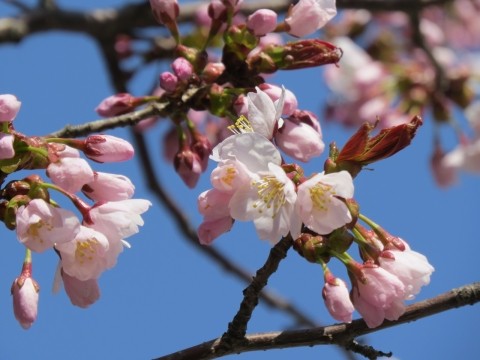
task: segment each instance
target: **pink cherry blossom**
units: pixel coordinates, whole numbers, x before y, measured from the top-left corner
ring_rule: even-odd
[[[447,167],[452,167],[473,173],[480,173],[480,136],[477,140],[469,141],[463,144],[459,144],[455,149],[446,154],[443,160],[443,165]]]
[[[301,0],[290,9],[284,22],[289,26],[288,33],[298,37],[302,37],[310,34],[321,28],[336,15],[337,11],[336,9],[335,0]]]
[[[2,94],[0,97],[0,123],[5,122],[10,122],[14,120],[20,108],[21,104],[14,95],[8,94]]]
[[[136,98],[128,93],[119,93],[106,98],[97,106],[95,110],[100,116],[107,117],[111,117],[123,114],[133,110]]]
[[[247,18],[247,28],[253,31],[254,34],[258,36],[262,36],[275,30],[276,26],[277,18],[277,14],[273,11],[269,9],[258,9]]]
[[[298,106],[298,102],[296,97],[294,93],[287,89],[268,83],[264,83],[257,86],[265,93],[275,102],[283,99],[283,106],[281,110],[281,113],[286,116],[290,116],[297,110]]]
[[[16,218],[16,231],[19,241],[31,250],[37,252],[42,252],[49,248],[53,248],[54,244],[59,244],[72,241],[80,230],[80,223],[75,214],[70,211],[60,208],[56,208],[40,199],[34,199],[26,205],[19,207]]]
[[[233,224],[233,219],[229,216],[225,216],[220,218],[212,220],[204,220],[199,226],[197,232],[200,244],[204,245],[208,245],[212,243],[216,238],[223,234],[227,232],[232,228]]]
[[[26,276],[22,275],[16,279],[12,285],[11,292],[13,299],[13,308],[15,317],[20,324],[25,329],[29,329],[37,317],[38,309],[39,291],[40,289],[36,281],[32,279],[30,275]]]
[[[139,232],[138,226],[143,226],[144,222],[141,216],[151,205],[151,201],[140,199],[127,199],[127,200],[107,202],[93,207],[89,212],[89,216],[92,222],[88,226],[104,234],[111,244],[111,239],[123,239]]]
[[[351,175],[346,171],[339,171],[341,172],[327,174],[321,173],[316,175],[299,185],[297,189],[298,195],[298,199],[296,205],[292,235],[295,239],[300,233],[301,225],[302,222],[310,229],[320,234],[328,234],[334,230],[352,221],[352,217],[345,203],[338,199],[337,197],[348,199],[353,197],[354,187]]]
[[[336,277],[333,284],[327,281],[324,286],[322,295],[327,309],[333,318],[339,321],[350,323],[352,320],[352,314],[354,310],[354,307],[351,301],[348,289],[345,282]]]
[[[98,284],[97,279],[91,279],[82,281],[61,271],[61,275],[66,293],[70,300],[73,305],[83,308],[87,308],[98,300],[100,296],[100,290]]]
[[[257,87],[257,93],[251,92],[247,94],[248,100],[248,119],[254,131],[259,134],[262,135],[268,139],[272,139],[276,130],[279,125],[278,123],[283,111],[284,104],[285,92],[282,90],[282,94],[278,100],[274,101],[263,91]]]
[[[14,136],[10,134],[0,133],[0,160],[13,158],[15,156],[15,152],[13,144],[14,142]]]
[[[56,250],[60,253],[63,271],[69,275],[74,277],[82,281],[98,278],[103,271],[107,269],[107,263],[104,256],[109,248],[109,242],[104,234],[87,227],[81,225],[81,229],[73,241],[56,245]]]
[[[247,169],[241,162],[234,160],[229,159],[222,162],[212,171],[210,178],[211,183],[214,188],[220,190],[224,194],[231,194],[237,189],[250,180]]]
[[[128,199],[132,197],[134,192],[135,187],[130,180],[130,179],[122,175],[99,172],[95,172],[93,181],[86,184],[82,187],[82,192],[91,199],[97,202],[118,201]]]
[[[294,121],[297,119],[285,119],[283,126],[280,128],[275,137],[275,142],[279,147],[282,150],[288,155],[297,160],[308,162],[314,157],[321,155],[323,153],[325,146],[320,133],[311,126],[299,121]]]
[[[93,181],[94,179],[94,173],[87,161],[78,157],[61,157],[55,162],[50,163],[46,169],[47,175],[51,178],[53,183],[61,187],[66,191],[73,193],[79,191],[84,185]]]
[[[402,251],[393,247],[387,250],[387,256],[379,256],[378,261],[381,267],[394,275],[404,284],[405,290],[404,300],[412,300],[419,292],[421,287],[429,284],[431,275],[435,268],[430,264],[425,256],[410,249],[407,244],[406,250]],[[403,240],[399,240],[406,244]]]
[[[85,155],[92,160],[99,162],[119,162],[128,160],[132,158],[134,154],[134,150],[131,144],[127,141],[114,136],[101,134],[97,135],[89,135],[84,141],[85,146],[83,150]]]
[[[355,307],[362,316],[369,327],[372,328],[379,326],[385,318],[389,320],[396,320],[402,315],[405,310],[405,306],[403,303],[405,296],[405,287],[401,281],[394,275],[380,267],[373,265],[364,266],[362,270],[364,279],[357,279],[352,290],[352,300]]]

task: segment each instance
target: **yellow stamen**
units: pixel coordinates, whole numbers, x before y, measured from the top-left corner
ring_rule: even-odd
[[[316,210],[323,211],[327,211],[328,206],[332,200],[332,196],[337,195],[333,187],[333,186],[319,182],[310,188],[310,196],[312,200],[313,205]]]
[[[234,125],[232,125],[228,126],[228,129],[235,134],[249,133],[254,132],[253,127],[252,127],[250,122],[249,121],[246,117],[242,115],[236,121]]]
[[[261,215],[265,210],[269,211],[273,208],[272,218],[274,218],[279,212],[282,207],[286,202],[284,188],[285,184],[281,182],[275,177],[271,175],[267,175],[258,181],[252,181],[252,186],[257,188],[257,191],[259,198],[258,200],[254,202],[253,207],[257,209]]]
[[[81,241],[77,242],[76,246],[75,255],[75,259],[81,264],[82,264],[86,261],[92,261],[97,251],[96,250],[97,245],[99,244],[97,239],[93,238],[91,238],[85,241]]]

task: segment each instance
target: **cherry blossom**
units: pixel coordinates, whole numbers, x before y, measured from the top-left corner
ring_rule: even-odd
[[[86,196],[95,201],[100,202],[116,201],[125,200],[131,198],[133,195],[135,187],[128,177],[122,175],[99,172],[94,172],[94,180],[82,186],[82,191]]]
[[[90,210],[89,215],[92,224],[89,224],[90,227],[104,234],[111,244],[111,239],[124,239],[140,231],[138,227],[143,225],[144,222],[140,215],[144,213],[151,205],[150,201],[142,199],[127,199],[127,200],[107,202],[108,203],[101,203]]]
[[[35,280],[32,279],[31,276],[21,276],[16,279],[12,285],[11,291],[13,299],[14,316],[23,328],[26,329],[30,328],[33,323],[36,320],[38,311],[39,287]]]
[[[257,92],[251,92],[247,94],[248,100],[248,119],[254,131],[259,134],[262,135],[268,139],[272,139],[276,130],[281,124],[278,123],[281,117],[283,111],[284,105],[285,92],[282,90],[282,94],[278,100],[274,101],[263,91],[256,87]]]
[[[354,307],[351,301],[348,289],[345,282],[338,278],[336,278],[332,281],[326,281],[323,290],[322,294],[324,299],[325,305],[331,316],[335,319],[339,321],[350,323],[352,320],[352,314],[354,310]]]
[[[405,285],[394,275],[380,267],[373,265],[367,265],[362,268],[363,279],[356,278],[352,291],[352,300],[356,309],[362,316],[369,327],[372,328],[379,326],[385,318],[389,320],[396,320],[402,315],[405,310],[405,306],[403,303],[405,296]]]
[[[328,174],[322,173],[315,175],[298,186],[298,199],[296,203],[294,220],[292,227],[292,235],[295,239],[300,233],[301,223],[303,222],[305,226],[319,234],[328,234],[334,230],[352,221],[352,217],[345,203],[337,198],[340,197],[346,199],[352,198],[354,190],[352,176],[346,171],[339,171],[341,172]]]
[[[86,138],[84,142],[84,149],[83,149],[85,156],[97,162],[119,162],[128,160],[132,158],[134,154],[133,146],[127,141],[114,136],[100,134],[98,135],[91,135]]]
[[[82,281],[64,272],[59,262],[55,275],[53,287],[53,292],[56,293],[61,289],[62,282],[66,293],[73,305],[83,308],[86,308],[98,300],[100,296],[100,290],[98,284],[97,279],[91,279]]]
[[[14,120],[20,108],[21,103],[14,95],[8,94],[2,94],[0,97],[0,123],[5,122],[10,122]]]
[[[321,28],[336,15],[337,11],[336,9],[335,0],[301,0],[291,8],[287,15],[285,22],[289,26],[288,33],[298,37],[302,37],[308,35]]]
[[[60,208],[56,208],[41,199],[34,199],[27,204],[18,208],[16,219],[16,229],[18,240],[34,252],[42,252],[49,248],[53,248],[54,244],[59,244],[72,241],[80,230],[80,223],[75,214],[68,210]]]
[[[405,246],[405,250],[402,251],[392,246],[392,247],[386,250],[386,254],[379,256],[378,261],[382,268],[393,274],[404,284],[405,291],[404,300],[412,300],[419,292],[421,287],[429,284],[431,275],[434,270],[433,266],[428,261],[424,255],[412,250],[404,240],[399,239]]]
[[[109,247],[109,242],[105,236],[101,233],[85,226],[81,226],[81,228],[74,240],[63,244],[56,245],[56,250],[60,253],[63,269],[67,274],[76,278],[82,281],[98,278],[102,272],[106,269],[106,265],[105,255]]]
[[[10,134],[0,133],[0,160],[13,158],[15,156],[15,152],[13,144],[14,142],[14,136]]]
[[[262,36],[273,31],[276,27],[277,15],[274,11],[267,9],[259,9],[250,15],[247,19],[247,28],[253,31],[254,34],[258,36]]]

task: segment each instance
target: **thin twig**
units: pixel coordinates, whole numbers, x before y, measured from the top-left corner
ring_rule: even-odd
[[[348,346],[357,337],[430,316],[453,309],[480,302],[480,281],[447,292],[432,298],[408,306],[405,313],[396,321],[386,321],[377,328],[369,328],[363,319],[354,320],[351,324],[339,324],[311,329],[253,334],[245,336],[244,341],[231,348],[228,352],[216,353],[222,342],[221,338],[216,339],[164,356],[154,359],[158,360],[208,360],[232,354],[239,354],[244,352],[307,346],[338,344],[344,346]]]

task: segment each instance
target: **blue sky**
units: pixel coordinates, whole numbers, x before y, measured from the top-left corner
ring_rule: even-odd
[[[130,238],[132,248],[123,252],[116,267],[102,275],[100,282],[102,298],[87,310],[73,307],[64,293],[53,295],[51,289],[57,259],[55,253],[33,254],[34,277],[41,285],[38,319],[29,331],[25,331],[17,324],[11,309],[10,285],[21,269],[23,250],[13,232],[0,228],[3,249],[0,253],[0,314],[0,360],[47,359],[150,359],[220,336],[236,312],[241,300],[244,285],[199,253],[183,239],[170,216],[145,188],[138,161],[134,159],[129,162],[110,165],[91,164],[95,170],[127,174],[137,187],[135,197],[151,199],[154,205],[145,215],[145,225],[139,234]],[[393,233],[407,240],[414,249],[425,254],[436,269],[429,284],[416,299],[421,300],[478,280],[480,244],[475,226],[476,202],[480,194],[477,176],[462,176],[457,186],[444,190],[435,187],[428,165],[432,144],[432,126],[428,118],[411,146],[391,159],[372,166],[373,170],[363,172],[355,181],[355,196],[364,213]],[[15,123],[16,129],[30,135],[41,135],[61,128],[66,124],[78,124],[99,118],[93,110],[102,99],[112,94],[102,61],[95,45],[87,37],[74,34],[49,33],[32,36],[17,45],[0,46],[0,93],[13,93],[23,102]],[[379,349],[393,352],[398,359],[450,358],[477,359],[478,353],[477,342],[479,307],[459,309],[367,336],[364,341]],[[293,303],[320,323],[334,323],[324,308],[321,292],[323,281],[321,268],[303,260],[292,251],[270,279],[270,289]],[[208,173],[204,175],[196,189],[191,190],[184,186],[169,165],[162,161],[160,141],[165,125],[153,129],[147,136],[158,174],[164,186],[182,207],[193,223],[198,225],[201,219],[196,210],[196,195],[209,187]],[[259,268],[267,257],[271,245],[256,239],[252,224],[237,222],[232,231],[217,240],[214,245],[252,272]],[[281,73],[270,81],[285,86],[296,93],[301,108],[318,112],[325,95],[320,69]],[[338,350],[330,347],[315,347],[242,354],[234,357],[241,360],[342,358]],[[248,332],[274,331],[291,328],[292,320],[280,312],[261,305],[255,310]],[[134,96],[147,92],[160,70],[152,66],[135,79],[132,89]],[[335,140],[341,145],[351,132],[334,125],[322,123],[325,143]],[[105,7],[122,1],[84,1],[78,8]],[[325,155],[305,167],[307,172],[321,171]],[[128,130],[120,129],[108,133],[129,138]],[[10,7],[1,2],[0,15],[11,13]],[[338,276],[345,276],[340,267],[335,267]]]

